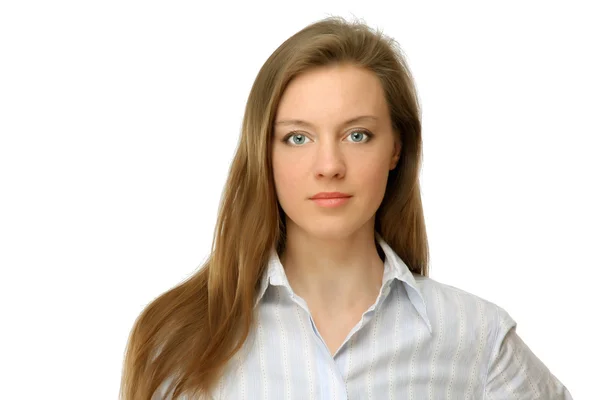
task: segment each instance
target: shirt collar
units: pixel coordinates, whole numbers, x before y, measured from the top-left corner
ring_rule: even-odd
[[[378,243],[385,255],[383,279],[382,284],[384,285],[389,281],[396,279],[403,283],[410,301],[417,312],[426,324],[430,332],[432,332],[431,324],[427,315],[426,307],[424,298],[414,278],[413,274],[405,263],[389,245],[383,239],[379,233],[375,231],[375,236]],[[269,285],[282,286],[287,290],[290,296],[295,296],[286,275],[282,264],[274,246],[272,246],[269,260],[261,278],[258,295],[255,302],[256,307],[264,295]]]

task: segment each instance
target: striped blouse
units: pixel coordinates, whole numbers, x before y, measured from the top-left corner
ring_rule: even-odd
[[[412,272],[380,235],[376,234],[377,242],[385,254],[383,282],[378,298],[362,317],[333,356],[320,335],[305,301],[293,292],[277,253],[273,250],[256,300],[257,324],[241,350],[229,361],[224,375],[212,395],[214,399],[325,399],[329,400],[398,399],[421,400],[426,399],[572,399],[568,390],[531,351],[516,333],[516,323],[504,309],[475,295]]]

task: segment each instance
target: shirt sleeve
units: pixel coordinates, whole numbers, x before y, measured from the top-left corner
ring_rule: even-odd
[[[572,400],[572,396],[567,389],[549,370],[516,333],[516,323],[504,309],[498,308],[498,327],[495,344],[489,366],[484,395],[485,400],[515,399],[548,400]]]

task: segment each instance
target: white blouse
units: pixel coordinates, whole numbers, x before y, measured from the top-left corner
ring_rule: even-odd
[[[516,323],[504,309],[475,295],[412,272],[380,235],[376,233],[377,241],[385,254],[383,284],[376,302],[368,309],[333,356],[320,335],[305,301],[293,292],[277,253],[273,248],[256,301],[257,324],[240,351],[229,361],[224,375],[212,395],[212,399],[272,399],[324,400],[405,399],[413,400],[434,399],[541,399],[545,400],[572,399],[568,390],[531,351],[516,333]]]

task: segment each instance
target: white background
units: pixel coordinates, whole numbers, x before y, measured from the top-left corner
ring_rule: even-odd
[[[328,15],[355,16],[395,38],[405,51],[416,82],[423,109],[424,166],[422,172],[422,191],[432,259],[431,277],[483,297],[505,308],[516,319],[521,337],[578,400],[597,396],[598,346],[599,193],[599,15],[589,2],[447,2],[307,1],[240,4],[106,0],[102,1],[3,1],[0,8],[0,278],[2,398],[116,399],[125,344],[135,318],[150,301],[196,271],[208,256],[222,188],[238,139],[246,98],[259,68],[276,47],[299,29]]]

